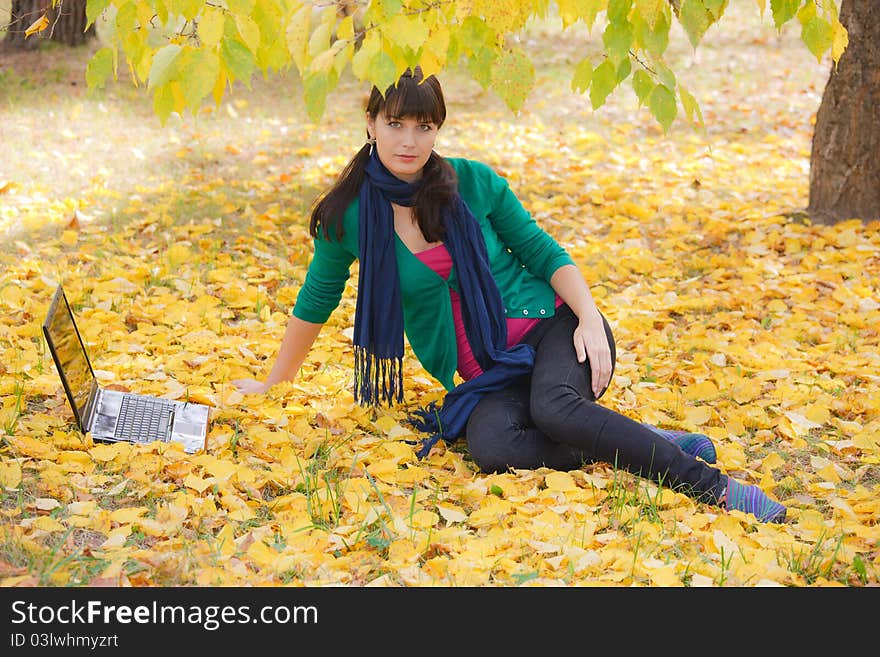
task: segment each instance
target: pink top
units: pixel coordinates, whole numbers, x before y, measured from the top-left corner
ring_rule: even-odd
[[[458,361],[457,370],[464,380],[468,380],[482,373],[481,369],[474,355],[466,336],[463,320],[459,294],[450,288],[450,293],[458,352]],[[447,280],[452,268],[452,259],[445,245],[441,244],[413,255],[445,280]],[[507,327],[508,333],[507,348],[517,344],[542,319],[512,318],[507,318]],[[556,307],[562,304],[562,299],[556,296]]]

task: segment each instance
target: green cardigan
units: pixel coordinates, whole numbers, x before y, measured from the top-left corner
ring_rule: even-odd
[[[491,271],[498,285],[508,318],[542,318],[554,315],[555,292],[549,284],[550,278],[559,267],[574,263],[564,249],[539,227],[511,190],[506,180],[486,165],[476,161],[458,158],[446,158],[457,172],[460,194],[478,221],[486,241]],[[457,345],[453,321],[449,288],[457,289],[454,270],[446,281],[419,260],[399,239],[394,238],[401,289],[405,332],[411,348],[423,367],[449,391],[455,386],[454,377],[457,364]],[[324,323],[338,305],[350,272],[350,265],[358,256],[358,199],[346,211],[343,222],[344,232],[341,241],[319,235],[314,241],[314,254],[292,312],[297,317],[310,323]]]

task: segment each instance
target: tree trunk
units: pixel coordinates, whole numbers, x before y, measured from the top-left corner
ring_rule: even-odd
[[[55,7],[51,7],[51,0],[12,0],[10,19],[4,41],[4,46],[15,49],[32,49],[49,40],[71,46],[77,46],[85,43],[96,35],[94,23],[86,29],[86,0],[60,0]],[[44,31],[26,37],[25,30],[44,14],[48,15],[49,25]]]
[[[880,14],[874,1],[856,0],[842,0],[840,19],[849,32],[849,43],[837,66],[833,65],[817,115],[813,136],[810,166],[809,214],[814,222],[828,224],[855,218],[865,221],[880,220]]]

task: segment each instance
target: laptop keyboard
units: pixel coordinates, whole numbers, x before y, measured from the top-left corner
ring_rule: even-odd
[[[174,407],[174,403],[157,398],[130,396],[123,397],[115,431],[115,437],[119,440],[125,440],[141,442],[148,442],[156,440],[167,440],[169,436],[168,428]]]

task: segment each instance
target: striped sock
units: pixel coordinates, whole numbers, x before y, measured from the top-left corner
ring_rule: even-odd
[[[698,457],[711,464],[715,463],[717,459],[717,455],[714,445],[710,439],[703,434],[689,432],[678,430],[663,429],[647,423],[642,424],[678,446],[685,452],[693,456]]]
[[[729,510],[733,509],[752,514],[761,522],[783,523],[785,519],[787,510],[785,506],[772,500],[756,485],[746,485],[729,478],[726,489],[719,501],[719,506]]]

